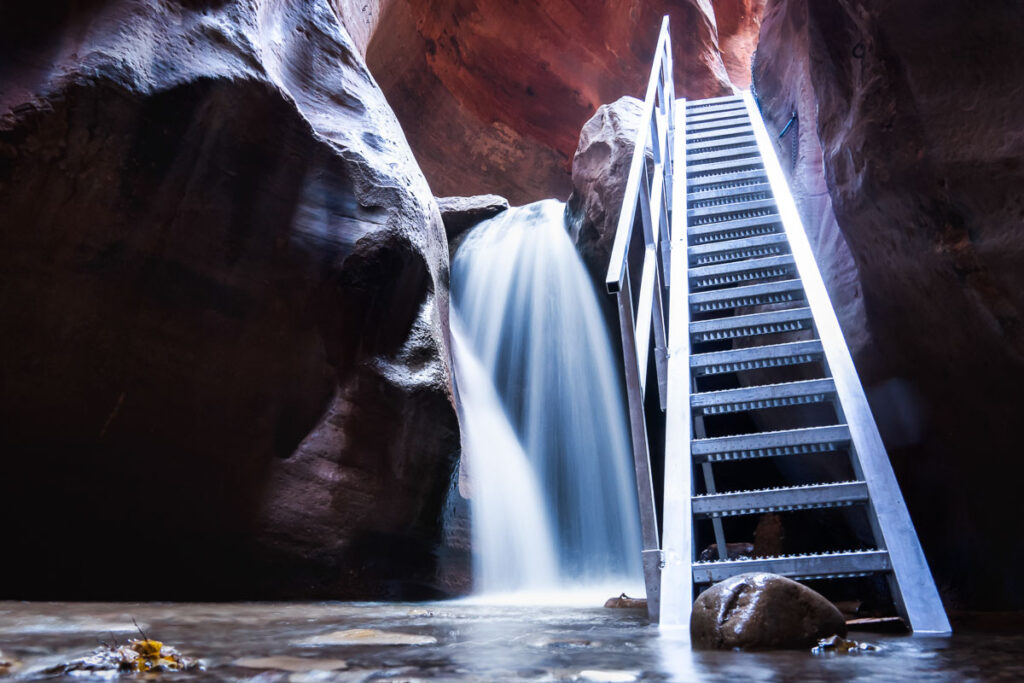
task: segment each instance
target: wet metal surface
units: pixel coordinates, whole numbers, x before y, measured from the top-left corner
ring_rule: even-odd
[[[425,680],[633,681],[637,680],[724,681],[1024,680],[1024,635],[955,634],[952,638],[915,638],[853,633],[852,637],[881,645],[881,652],[840,656],[813,656],[810,651],[758,653],[726,652],[697,652],[648,625],[642,611],[570,607],[491,606],[462,603],[403,604],[279,603],[248,604],[0,603],[0,650],[5,658],[21,661],[11,676],[17,680],[44,678],[43,670],[91,652],[100,642],[138,637],[133,618],[149,636],[176,647],[185,655],[203,659],[206,672],[158,675],[161,680],[243,680],[267,682]],[[365,628],[369,636],[352,638],[323,636]]]

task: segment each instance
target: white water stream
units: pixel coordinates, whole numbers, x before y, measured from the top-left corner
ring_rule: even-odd
[[[630,589],[641,583],[639,526],[629,441],[617,370],[595,291],[565,229],[562,203],[550,200],[510,210],[473,228],[458,250],[452,265],[453,345],[470,483],[476,591],[487,593],[551,590],[608,584]]]

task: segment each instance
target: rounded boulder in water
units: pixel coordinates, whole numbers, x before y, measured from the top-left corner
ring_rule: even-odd
[[[810,647],[823,637],[846,634],[845,618],[831,602],[815,591],[786,577],[768,573],[746,573],[727,579],[712,586],[699,595],[694,605],[690,625],[692,647],[703,649],[790,649]]]

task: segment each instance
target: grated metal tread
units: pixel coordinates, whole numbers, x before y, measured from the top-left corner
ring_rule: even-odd
[[[735,516],[814,509],[844,507],[866,502],[869,497],[866,483],[862,481],[846,481],[795,486],[724,492],[694,496],[692,500],[693,515],[704,518]]]
[[[701,166],[717,161],[733,158],[743,158],[760,157],[757,145],[729,145],[725,149],[698,153],[687,153],[687,165],[693,167],[695,171],[699,171]]]
[[[748,259],[691,268],[689,274],[692,290],[724,287],[738,283],[747,282],[785,276],[795,276],[796,266],[791,254]]]
[[[708,231],[695,229],[707,226],[719,226],[710,228],[711,230],[729,228],[728,224],[740,221],[772,217],[776,221],[779,214],[773,201],[764,201],[762,205],[745,208],[727,207],[728,210],[713,215],[700,215],[692,217],[690,224],[690,228],[686,234],[690,235],[701,234]],[[762,204],[762,202],[753,202],[750,204]]]
[[[698,108],[706,106],[712,106],[719,103],[734,102],[742,102],[742,95],[726,95],[712,98],[708,98],[697,100],[687,100],[686,103],[687,110],[694,108]]]
[[[792,279],[698,292],[689,296],[689,304],[693,313],[710,313],[731,310],[735,308],[775,304],[785,304],[805,301],[805,295],[802,284],[798,279]]]
[[[719,119],[695,122],[688,120],[686,124],[686,133],[688,137],[692,134],[705,133],[711,131],[742,126],[749,126],[749,118],[744,115],[726,119]]]
[[[713,583],[747,572],[766,572],[778,574],[797,580],[829,579],[865,576],[892,570],[888,553],[883,550],[851,550],[849,551],[763,557],[756,558],[693,563],[693,579],[698,584]]]
[[[805,380],[783,383],[759,385],[739,388],[691,394],[691,408],[705,415],[713,415],[824,402],[833,398],[836,390],[833,380],[829,378]]]
[[[725,111],[714,111],[707,113],[701,113],[687,114],[686,119],[687,127],[691,124],[697,124],[710,121],[721,121],[737,119],[750,119],[746,111],[745,107],[741,108],[736,108]]]
[[[770,184],[766,182],[764,177],[757,177],[749,179],[730,182],[718,183],[713,187],[707,187],[699,191],[687,193],[688,206],[692,208],[700,202],[710,199],[725,197],[730,197],[746,193],[768,193],[770,197]]]
[[[751,134],[749,135],[739,136],[698,146],[694,145],[687,150],[687,158],[689,159],[692,155],[703,154],[726,151],[738,147],[744,147],[752,145],[756,145],[756,138]]]
[[[798,331],[812,328],[813,317],[808,307],[774,311],[691,322],[689,332],[694,343],[700,343]]]
[[[686,108],[687,115],[723,111],[732,110],[741,110],[745,109],[745,103],[739,98],[713,102],[705,100],[701,100],[696,103],[688,102]]]
[[[733,207],[737,205],[773,199],[769,190],[746,190],[730,194],[724,193],[719,195],[691,201],[688,202],[688,215],[699,215],[699,210],[708,209],[724,210],[723,207]],[[716,211],[708,211],[713,214]]]
[[[819,340],[794,342],[696,354],[690,356],[690,366],[697,376],[702,376],[737,372],[810,363],[821,360],[823,355],[823,347]]]
[[[691,440],[691,454],[696,462],[716,462],[742,460],[768,457],[835,452],[847,447],[851,437],[846,424],[821,427],[816,427]]]
[[[687,135],[686,139],[688,144],[699,144],[726,139],[741,135],[746,135],[752,133],[753,129],[749,123],[743,124],[711,131],[698,131]]]
[[[785,235],[780,232],[741,239],[722,241],[690,246],[687,251],[690,266],[700,266],[740,259],[789,253],[789,243]]]
[[[698,174],[691,173],[687,175],[687,187],[690,194],[701,191],[702,188],[709,188],[727,183],[751,179],[757,179],[761,182],[765,181],[767,177],[763,166],[749,170],[718,172],[710,172]]]

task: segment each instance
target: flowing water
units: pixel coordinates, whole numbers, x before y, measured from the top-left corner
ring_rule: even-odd
[[[555,545],[539,482],[504,412],[489,375],[468,345],[457,312],[451,311],[451,335],[453,355],[460,360],[455,366],[456,384],[463,427],[463,447],[471,456],[467,466],[474,501],[488,500],[489,504],[472,506],[472,537],[474,552],[474,582],[478,591],[490,593],[505,591],[512,587],[533,592],[541,591],[557,583],[558,573]],[[516,496],[505,495],[504,491],[516,491]]]
[[[542,511],[551,535],[482,540],[474,549],[483,590],[505,592],[537,587],[538,575],[526,565],[544,561],[552,544],[558,565],[549,588],[604,583],[640,585],[639,525],[629,442],[617,367],[593,286],[565,229],[563,203],[550,200],[512,209],[475,227],[466,237],[453,259],[451,290],[456,322],[454,354],[465,429],[470,436],[466,454],[472,483],[471,513],[482,534],[496,533],[498,517],[507,526],[532,521],[530,481],[537,481]],[[478,365],[484,369],[492,389],[466,385]],[[500,400],[471,405],[466,394],[487,395],[489,390]],[[523,451],[533,477],[522,476],[517,463]],[[506,544],[522,541],[521,548],[509,548]]]

